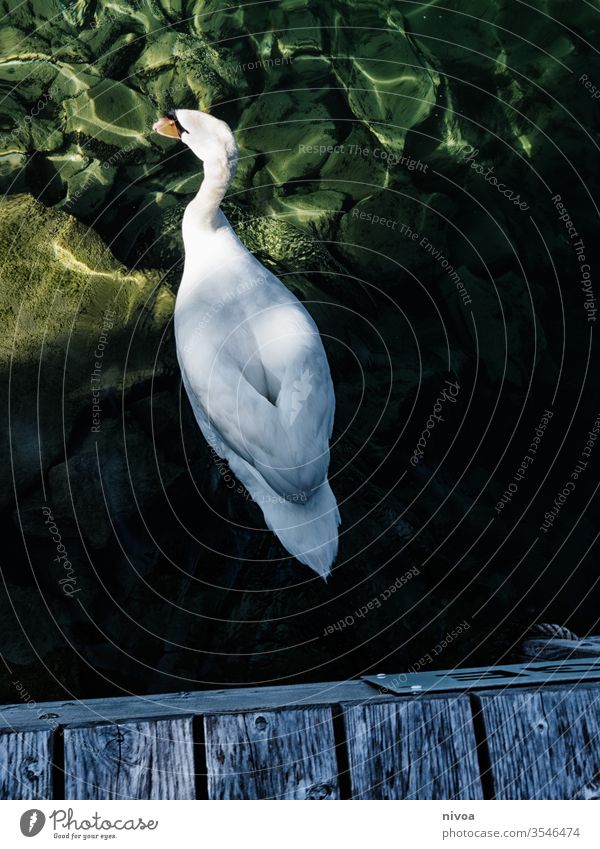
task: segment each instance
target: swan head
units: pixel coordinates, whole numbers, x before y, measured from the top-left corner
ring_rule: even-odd
[[[225,159],[230,162],[234,162],[237,158],[237,147],[232,131],[225,122],[201,111],[185,109],[172,109],[154,123],[153,128],[158,134],[180,140],[190,148],[201,161],[206,162]]]

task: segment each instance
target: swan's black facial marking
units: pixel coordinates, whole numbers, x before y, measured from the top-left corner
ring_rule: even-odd
[[[164,114],[171,120],[172,120],[178,132],[180,137],[184,132],[188,132],[180,123],[177,117],[175,109],[170,109]]]

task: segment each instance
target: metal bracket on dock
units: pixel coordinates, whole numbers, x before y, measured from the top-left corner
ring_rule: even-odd
[[[600,680],[600,657],[590,658],[537,662],[522,664],[506,664],[490,667],[458,668],[451,670],[444,670],[413,673],[383,674],[363,676],[363,680],[393,695],[428,694],[446,691],[462,691],[488,689],[500,687],[550,685],[561,685],[567,683],[586,683]]]

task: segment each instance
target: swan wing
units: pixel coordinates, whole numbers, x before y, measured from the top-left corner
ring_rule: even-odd
[[[296,333],[271,334],[268,344],[257,347],[252,357],[243,357],[235,344],[224,345],[215,355],[210,371],[200,383],[198,369],[184,370],[186,386],[194,407],[200,405],[202,417],[212,433],[207,437],[217,451],[220,442],[227,459],[233,453],[253,466],[275,493],[289,499],[305,500],[326,479],[329,462],[329,440],[332,431],[335,401],[328,363],[319,335],[311,321],[296,322]]]

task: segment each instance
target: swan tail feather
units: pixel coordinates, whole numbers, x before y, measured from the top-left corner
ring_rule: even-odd
[[[341,521],[336,499],[326,480],[306,503],[286,499],[274,494],[268,498],[256,499],[263,512],[268,527],[274,532],[288,552],[300,562],[308,566],[326,581],[329,576],[338,551],[338,527]]]
[[[315,490],[307,501],[287,499],[274,492],[257,470],[239,458],[229,457],[230,466],[236,475],[244,484],[255,502],[261,507],[267,526],[278,538],[286,550],[300,562],[308,566],[326,581],[329,576],[338,551],[338,527],[341,521],[336,499],[327,479]]]

